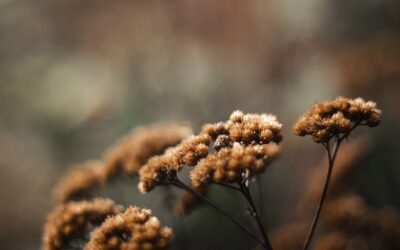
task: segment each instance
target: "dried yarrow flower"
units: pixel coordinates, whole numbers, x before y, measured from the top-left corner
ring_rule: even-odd
[[[99,161],[89,161],[81,165],[76,166],[69,171],[60,181],[56,187],[54,193],[54,195],[57,201],[62,202],[73,200],[78,200],[83,198],[87,198],[90,193],[102,183],[103,175],[103,163]]]
[[[191,128],[187,126],[176,124],[165,124],[161,123],[137,128],[132,131],[131,134],[121,139],[119,143],[110,150],[105,157],[105,164],[104,175],[106,179],[109,179],[121,172],[128,174],[137,174],[141,166],[152,156],[162,153],[167,148],[176,145],[185,137],[191,134],[192,132]]]
[[[161,227],[160,221],[152,215],[151,211],[147,209],[141,209],[137,207],[129,207],[125,212],[112,217],[109,217],[100,227],[93,231],[91,238],[84,250],[97,250],[101,249],[114,250],[124,250],[161,249],[166,249],[173,237],[172,230],[166,227]]]
[[[219,151],[223,149],[229,149],[233,147],[234,142],[249,145],[265,144],[270,142],[274,142],[278,143],[282,139],[281,132],[282,126],[273,115],[261,114],[244,114],[240,111],[234,111],[228,121],[211,124],[205,124],[198,135],[189,137],[176,146],[167,150],[163,155],[152,157],[142,168],[139,173],[140,177],[139,189],[143,192],[147,192],[159,184],[166,184],[174,180],[183,166],[195,166],[199,161],[207,156],[210,152],[210,148]]]
[[[243,181],[244,179],[249,178],[264,171],[269,162],[270,158],[268,154],[268,145],[243,145],[235,142],[232,148],[223,148],[215,154],[211,154],[201,160],[191,172],[191,179],[193,187],[200,188],[210,182],[221,183],[238,183]]]
[[[144,193],[149,191],[157,185],[172,181],[176,178],[177,174],[183,166],[192,166],[197,163],[199,159],[204,158],[208,153],[209,144],[211,140],[210,136],[206,134],[202,134],[195,136],[191,136],[185,139],[177,146],[167,149],[163,155],[151,157],[148,161],[141,169],[139,173],[140,177],[139,190]]]
[[[381,117],[381,111],[376,107],[376,103],[370,101],[366,102],[362,98],[350,99],[342,97],[338,97],[333,101],[318,103],[312,106],[308,112],[300,118],[294,126],[293,130],[296,135],[301,136],[310,135],[315,142],[320,143],[327,143],[331,138],[340,134],[345,134],[350,132],[356,125],[366,125],[370,127],[376,126],[380,123]]]
[[[120,206],[115,205],[113,201],[106,199],[94,199],[96,200],[89,201],[71,202],[59,205],[48,217],[44,230],[43,241],[43,250],[57,250],[63,247],[68,247],[71,241],[78,238],[84,239],[92,228],[99,225],[110,215],[115,215],[120,212]]]
[[[269,114],[244,114],[240,111],[236,111],[232,113],[232,114],[228,123],[229,133],[230,138],[235,142],[239,142],[247,144],[253,143],[254,144],[265,144],[271,142],[279,143],[282,139],[281,131],[282,127],[282,124],[278,122],[276,116]]]

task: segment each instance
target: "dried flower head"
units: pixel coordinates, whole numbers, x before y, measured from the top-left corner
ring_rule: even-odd
[[[172,239],[173,235],[171,229],[166,227],[161,227],[160,221],[152,215],[151,211],[147,209],[141,209],[137,207],[130,207],[123,213],[109,218],[98,228],[92,233],[91,238],[84,250],[97,250],[101,249],[114,250],[128,250],[166,249]]]
[[[94,199],[96,200],[89,201],[71,202],[60,205],[49,215],[44,229],[43,242],[43,250],[57,250],[63,247],[68,247],[71,241],[77,238],[84,238],[89,233],[93,226],[100,225],[108,216],[116,214],[120,212],[120,207],[114,204],[111,200],[105,199]]]
[[[223,152],[231,152],[234,143],[254,146],[244,150],[247,152],[254,151],[264,151],[259,147],[255,147],[255,145],[264,144],[271,142],[278,142],[282,140],[281,132],[282,126],[273,115],[261,114],[244,114],[240,111],[234,111],[228,121],[211,124],[205,124],[198,135],[187,138],[175,147],[169,149],[162,155],[151,158],[142,168],[139,173],[140,177],[139,189],[143,192],[148,192],[157,185],[169,183],[174,180],[183,166],[194,166],[202,159],[209,155],[211,147],[217,152],[223,150]],[[233,178],[234,171],[230,171],[230,176]],[[249,154],[246,158],[252,158]],[[237,149],[232,151],[236,153]],[[211,159],[216,156],[210,156]]]
[[[149,191],[157,185],[174,181],[178,173],[183,166],[192,166],[197,163],[199,159],[204,158],[208,153],[209,144],[211,140],[210,136],[206,134],[202,134],[195,136],[191,136],[183,140],[181,143],[174,147],[167,149],[163,155],[151,157],[148,161],[141,169],[139,173],[140,177],[139,190],[144,193]]]
[[[104,175],[106,179],[110,179],[118,173],[121,172],[128,174],[137,174],[140,168],[150,157],[162,153],[167,148],[176,145],[185,137],[193,133],[190,127],[177,124],[165,124],[161,123],[137,128],[132,131],[131,134],[121,139],[119,143],[108,152],[105,157],[105,164]]]
[[[333,137],[337,135],[349,133],[356,125],[366,125],[370,127],[376,126],[380,123],[381,117],[381,110],[376,108],[376,103],[369,101],[365,102],[362,98],[350,99],[342,97],[338,97],[334,101],[330,101],[314,104],[307,113],[300,118],[294,126],[293,130],[296,135],[301,136],[310,135],[315,142],[320,143],[326,143]]]
[[[55,199],[60,202],[63,202],[71,200],[78,200],[87,197],[90,193],[92,191],[101,184],[102,180],[103,163],[99,161],[89,161],[81,165],[76,166],[67,173],[60,181],[56,187],[54,193]]]
[[[244,114],[240,111],[235,111],[231,114],[230,119],[227,123],[228,130],[229,136],[232,141],[247,144],[265,144],[271,142],[279,143],[282,139],[281,131],[282,129],[282,124],[278,122],[276,116],[269,114]]]
[[[248,178],[264,171],[269,162],[268,149],[268,145],[243,145],[235,142],[232,148],[223,148],[215,154],[211,154],[201,160],[191,172],[191,179],[193,187],[200,188],[210,182],[221,183],[238,183]]]

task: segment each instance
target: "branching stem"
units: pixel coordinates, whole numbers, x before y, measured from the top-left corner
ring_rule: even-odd
[[[170,183],[193,194],[202,200],[207,203],[216,210],[227,218],[233,223],[245,232],[252,238],[256,241],[261,244],[263,244],[263,241],[258,238],[257,236],[244,226],[235,218],[233,217],[210,200],[206,197],[200,193],[196,191],[178,179],[174,180],[176,181]]]
[[[304,245],[303,250],[307,250],[310,244],[318,222],[323,205],[326,197],[331,176],[333,168],[340,145],[342,141],[348,137],[351,131],[359,125],[359,123],[355,123],[351,129],[341,136],[338,135],[334,138],[336,139],[335,143],[331,149],[330,142],[330,141],[324,144],[328,154],[328,162],[329,162],[327,174],[325,182],[323,188],[320,200],[313,218],[310,230],[309,230],[307,238]]]
[[[265,250],[272,250],[272,247],[265,230],[258,212],[250,192],[248,188],[245,184],[241,184],[240,187],[240,189],[242,193],[248,202],[251,207],[252,211],[251,212],[252,215],[255,219],[260,232],[263,240],[263,244],[262,244]]]

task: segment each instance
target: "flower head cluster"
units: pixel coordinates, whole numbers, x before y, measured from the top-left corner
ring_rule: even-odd
[[[209,148],[213,148],[217,152],[224,150],[221,154],[235,150],[230,150],[235,143],[246,145],[263,145],[270,142],[280,142],[282,138],[281,133],[282,126],[273,115],[261,114],[244,114],[240,111],[234,111],[231,115],[229,121],[212,124],[205,124],[198,135],[189,137],[176,146],[167,150],[163,155],[152,157],[142,168],[139,173],[140,177],[139,189],[143,192],[148,192],[157,185],[173,180],[176,176],[183,166],[194,166],[211,152]],[[257,151],[261,151],[256,147],[251,147],[244,152]],[[209,156],[212,158],[218,156]]]
[[[191,179],[193,187],[200,188],[206,184],[211,182],[220,183],[237,183],[242,181],[245,179],[260,173],[264,171],[270,159],[268,152],[268,145],[243,145],[235,142],[232,148],[223,148],[216,153],[208,155],[207,157],[201,160],[191,172]]]
[[[153,216],[150,210],[146,209],[141,209],[137,207],[129,207],[125,212],[112,217],[109,217],[100,227],[93,231],[91,238],[85,249],[86,250],[96,250],[100,249],[115,250],[123,250],[162,249],[166,249],[172,239],[173,235],[171,229],[166,227],[161,227],[160,222],[157,218]]]
[[[293,129],[294,133],[299,136],[310,135],[315,142],[320,143],[325,143],[335,136],[341,134],[349,133],[356,125],[363,124],[372,127],[376,126],[380,123],[381,117],[381,110],[376,108],[376,103],[371,101],[365,102],[362,98],[350,99],[339,97],[332,101],[324,102],[313,105],[309,111],[298,120]]]
[[[120,212],[120,207],[114,204],[111,200],[105,199],[96,199],[92,201],[71,202],[60,205],[49,215],[44,231],[43,242],[43,250],[57,250],[69,245],[67,244],[72,240],[84,236],[90,229],[91,225],[100,225],[109,215],[115,215]]]
[[[278,122],[276,116],[269,114],[244,114],[240,111],[235,111],[231,114],[230,119],[227,123],[228,128],[229,132],[229,136],[232,141],[247,144],[265,144],[271,142],[279,143],[282,139],[281,131],[282,129],[282,124]]]
[[[163,155],[152,157],[141,169],[139,173],[140,177],[139,190],[144,193],[149,191],[157,185],[173,180],[184,165],[189,166],[195,165],[200,159],[205,157],[208,153],[209,144],[212,138],[206,134],[201,134],[196,136],[191,136],[183,140],[181,143],[174,147],[167,149]]]
[[[186,126],[175,124],[154,124],[149,126],[136,128],[131,134],[124,138],[113,148],[105,155],[105,166],[104,175],[106,179],[112,178],[114,176],[119,172],[123,172],[129,174],[136,174],[140,168],[150,157],[162,153],[167,148],[176,145],[185,137],[191,134],[192,132],[191,128]]]
[[[99,161],[89,161],[81,165],[77,166],[72,169],[63,177],[55,188],[54,195],[57,201],[62,202],[73,200],[78,200],[87,196],[92,191],[102,183],[103,169],[103,163]]]

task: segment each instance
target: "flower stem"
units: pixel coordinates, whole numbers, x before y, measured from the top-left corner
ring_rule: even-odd
[[[272,247],[265,230],[262,224],[262,222],[250,192],[248,188],[245,184],[242,184],[240,185],[242,194],[243,194],[249,203],[251,207],[252,211],[252,215],[255,219],[257,223],[257,225],[260,231],[261,235],[263,239],[263,247],[267,250],[272,250]]]
[[[336,141],[332,149],[331,149],[329,141],[325,144],[324,145],[327,151],[328,155],[328,159],[329,163],[328,170],[325,182],[319,203],[315,212],[310,230],[309,230],[307,238],[304,245],[303,250],[307,250],[310,244],[315,230],[317,225],[324,201],[326,197],[329,184],[333,168],[334,162],[335,162],[338,151],[340,145],[343,140],[348,138],[349,134],[358,126],[361,124],[358,122],[353,125],[351,129],[349,130],[344,134],[342,136],[336,135]]]
[[[196,191],[182,182],[178,179],[174,180],[176,181],[170,183],[178,187],[190,192],[202,200],[207,203],[216,210],[227,218],[237,226],[245,232],[252,238],[256,241],[261,244],[263,244],[263,240],[262,242],[257,236],[244,226],[236,219],[229,214],[202,194]]]
[[[311,227],[304,245],[303,250],[307,250],[310,244],[317,225],[322,208],[326,197],[332,173],[333,167],[337,154],[340,144],[345,137],[341,137],[343,138],[337,138],[337,140],[335,144],[331,150],[329,143],[329,141],[326,145],[326,149],[328,154],[328,162],[329,162],[327,174],[323,189],[320,200],[315,213],[314,216]]]

